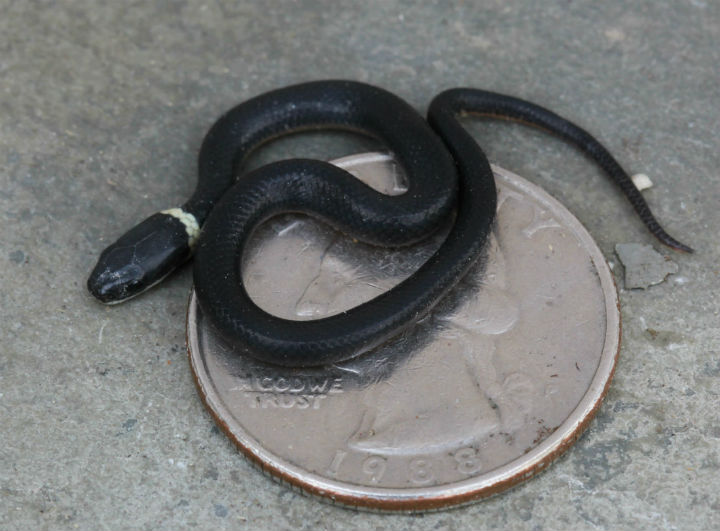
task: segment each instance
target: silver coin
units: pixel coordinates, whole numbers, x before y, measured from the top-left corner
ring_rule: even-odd
[[[348,362],[321,369],[286,369],[266,365],[238,354],[211,329],[192,293],[187,318],[189,359],[200,394],[212,415],[243,453],[273,477],[332,502],[376,510],[422,511],[469,502],[501,491],[541,471],[576,440],[596,412],[608,388],[618,354],[620,327],[617,293],[606,261],[586,230],[561,204],[517,175],[494,166],[499,191],[498,214],[487,257],[416,327],[372,352]],[[444,235],[442,231],[425,243],[405,250],[378,249],[356,242],[309,218],[288,215],[270,221],[258,230],[246,255],[242,271],[251,297],[264,309],[288,319],[312,319],[340,312],[374,297],[404,279],[436,249]],[[372,152],[333,161],[385,193],[403,193],[405,180],[390,156]]]

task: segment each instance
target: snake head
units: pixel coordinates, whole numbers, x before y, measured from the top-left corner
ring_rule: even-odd
[[[188,233],[182,221],[172,214],[158,213],[151,216],[133,228],[102,252],[95,267],[88,280],[87,287],[91,294],[103,303],[110,304],[118,303],[140,294],[160,281],[190,257],[191,251]]]

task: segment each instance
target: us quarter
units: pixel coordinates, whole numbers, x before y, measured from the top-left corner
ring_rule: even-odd
[[[372,352],[347,362],[319,369],[290,369],[266,365],[238,354],[213,331],[191,293],[187,322],[189,361],[200,393],[212,416],[243,453],[274,478],[332,502],[374,510],[422,511],[470,502],[498,492],[533,476],[568,448],[585,429],[607,392],[618,354],[620,325],[617,293],[606,261],[586,230],[561,204],[523,178],[494,166],[498,191],[498,215],[487,255],[432,312],[415,327]],[[243,261],[243,274],[249,294],[264,310],[289,319],[314,319],[344,311],[383,292],[411,274],[442,242],[443,231],[418,246],[400,250],[377,249],[354,241],[309,218],[290,215],[270,220],[257,231]],[[370,152],[333,161],[384,193],[403,193],[405,179],[389,155]]]

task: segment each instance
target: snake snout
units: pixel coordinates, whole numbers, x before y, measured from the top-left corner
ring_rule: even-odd
[[[108,304],[118,303],[138,294],[145,290],[145,273],[139,265],[131,263],[127,263],[119,267],[101,258],[88,279],[87,286],[92,295],[102,302]]]

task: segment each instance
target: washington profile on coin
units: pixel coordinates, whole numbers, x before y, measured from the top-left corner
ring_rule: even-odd
[[[374,510],[422,511],[471,502],[501,491],[534,475],[572,445],[592,419],[607,391],[618,355],[620,324],[617,293],[608,266],[592,238],[572,214],[542,190],[510,172],[494,166],[498,195],[497,217],[486,256],[431,313],[411,329],[364,356],[321,368],[283,368],[240,355],[214,331],[192,294],[187,317],[189,359],[201,397],[217,422],[245,455],[274,478],[333,503]],[[285,319],[315,319],[339,313],[377,296],[402,281],[430,256],[443,239],[445,231],[413,247],[389,251],[358,243],[305,216],[284,216],[267,221],[253,236],[242,267],[249,295],[261,308]],[[404,191],[404,177],[390,155],[369,152],[332,161],[380,191],[396,195]]]

